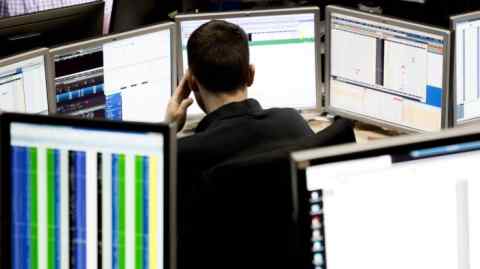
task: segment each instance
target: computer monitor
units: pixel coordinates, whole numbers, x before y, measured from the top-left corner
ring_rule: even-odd
[[[70,42],[102,35],[104,5],[104,1],[95,1],[95,2],[44,11],[36,13],[12,17],[0,18],[0,57],[41,47],[50,47],[64,43]]]
[[[48,96],[48,88],[51,82],[51,69],[49,63],[49,56],[48,49],[41,49],[0,60],[0,111],[11,112],[17,112],[37,114],[48,114],[49,110],[49,102],[53,101],[54,96]]]
[[[467,14],[451,17],[451,27],[454,32],[454,48],[455,52],[453,68],[453,95],[451,99],[453,100],[453,125],[455,126],[474,123],[478,123],[480,119],[480,62],[480,11]]]
[[[63,2],[64,1],[51,1],[46,4],[38,6],[28,4],[26,0],[22,0],[22,4],[21,7],[18,7],[18,1],[14,1],[15,3],[5,4],[7,5],[0,9],[0,17],[6,17],[23,15],[51,9],[65,7],[69,6],[82,4],[101,0],[71,0]],[[113,0],[105,0],[103,31],[106,34],[108,34],[110,25],[111,14],[112,10]]]
[[[92,118],[104,118],[112,120],[138,121],[149,122],[160,122],[164,120],[165,111],[172,92],[176,84],[175,34],[175,23],[166,23],[124,33],[100,38],[70,45],[50,50],[55,68],[55,84],[54,89],[56,97],[56,113]]]
[[[175,131],[169,125],[92,121],[92,120],[11,114],[1,115],[2,177],[1,187],[3,191],[1,209],[2,215],[2,233],[5,237],[0,244],[8,264],[2,259],[2,268],[136,268],[175,269],[173,259],[175,252],[175,177]]]
[[[476,169],[480,155],[480,134],[477,128],[460,128],[436,133],[430,133],[400,137],[365,145],[348,145],[293,153],[294,166],[293,183],[295,202],[295,218],[299,232],[298,237],[302,246],[300,250],[303,255],[304,268],[318,269],[322,268],[335,269],[360,268],[380,269],[389,268],[436,268],[440,269],[461,268],[480,268],[480,182]]]
[[[141,0],[137,1],[125,0],[115,0],[112,5],[111,12],[110,33],[117,33],[131,30],[168,20],[169,19],[168,14],[176,10],[174,0],[164,0],[160,1],[154,0]]]
[[[320,48],[319,9],[315,7],[306,7],[304,8],[278,9],[273,10],[211,13],[188,15],[180,15],[175,18],[179,27],[178,34],[181,41],[178,45],[179,69],[179,74],[181,78],[188,67],[187,52],[186,48],[189,37],[198,27],[212,19],[219,19],[234,23],[243,28],[249,37],[250,57],[250,63],[255,65],[255,77],[253,85],[248,90],[249,97],[257,99],[264,108],[281,107],[289,107],[301,110],[321,110],[321,98],[320,81],[321,77]],[[188,111],[189,117],[194,117],[204,114],[199,106],[195,103]]]
[[[339,115],[403,131],[412,132],[437,131],[447,126],[448,112],[450,37],[449,31],[338,7],[328,6],[326,13],[326,41],[327,45],[326,82],[326,110],[332,114]]]

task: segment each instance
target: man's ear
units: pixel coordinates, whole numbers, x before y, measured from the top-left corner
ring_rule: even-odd
[[[252,64],[250,64],[249,67],[248,77],[246,83],[247,81],[247,87],[249,87],[253,85],[255,74],[255,66]]]
[[[195,78],[191,72],[192,71],[188,71],[186,81],[187,79],[188,86],[193,92],[197,92],[199,87],[198,86],[198,82],[196,78]]]

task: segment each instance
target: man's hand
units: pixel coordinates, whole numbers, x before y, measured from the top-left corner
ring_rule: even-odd
[[[188,97],[191,92],[191,90],[188,84],[188,79],[191,73],[187,72],[182,79],[179,84],[169,102],[167,107],[166,118],[166,122],[173,123],[177,123],[177,131],[181,131],[183,129],[186,119],[187,110],[190,105],[193,104],[193,99]]]

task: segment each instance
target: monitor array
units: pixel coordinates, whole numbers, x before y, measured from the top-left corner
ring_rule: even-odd
[[[320,17],[318,8],[303,8],[257,11],[178,15],[175,23],[167,23],[54,48],[43,54],[44,68],[40,62],[38,72],[22,67],[39,54],[32,54],[30,58],[20,55],[9,60],[10,68],[2,62],[1,77],[11,82],[2,84],[2,91],[7,92],[1,103],[1,110],[34,113],[65,114],[90,118],[104,118],[112,120],[155,122],[163,121],[166,104],[178,81],[188,68],[187,41],[194,30],[210,20],[220,19],[239,24],[248,34],[252,63],[256,69],[256,79],[249,91],[249,97],[258,99],[264,107],[290,107],[302,111],[325,112],[407,132],[434,131],[475,121],[479,117],[478,100],[478,54],[478,14],[452,17],[452,28],[457,33],[452,43],[451,31],[333,6],[326,9],[325,69],[321,63],[321,42]],[[204,113],[197,104],[189,108],[189,118],[200,118]],[[16,86],[29,90],[20,90],[17,94],[7,93]],[[32,71],[12,74],[16,69]],[[15,80],[14,76],[24,76],[24,80]],[[322,87],[322,72],[325,78],[325,87]],[[35,87],[28,87],[35,80]]]

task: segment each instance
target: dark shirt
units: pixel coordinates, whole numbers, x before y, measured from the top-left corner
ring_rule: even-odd
[[[179,139],[178,144],[178,161],[179,179],[184,188],[190,188],[197,177],[207,170],[220,163],[236,157],[243,152],[250,151],[256,147],[274,142],[287,141],[315,134],[297,111],[287,108],[276,108],[264,110],[256,100],[248,99],[244,101],[227,104],[208,114],[198,125],[194,135]]]
[[[204,215],[203,206],[205,196],[209,196],[209,187],[204,186],[205,182],[202,177],[208,170],[219,164],[231,159],[251,154],[257,149],[262,151],[272,148],[267,145],[293,140],[297,140],[315,134],[297,111],[286,108],[262,109],[259,103],[251,98],[241,102],[230,103],[210,113],[200,122],[193,135],[178,140],[178,187],[179,209],[178,213],[179,233],[179,268],[194,268],[188,264],[195,265],[197,258],[196,238],[198,238],[199,220]]]

